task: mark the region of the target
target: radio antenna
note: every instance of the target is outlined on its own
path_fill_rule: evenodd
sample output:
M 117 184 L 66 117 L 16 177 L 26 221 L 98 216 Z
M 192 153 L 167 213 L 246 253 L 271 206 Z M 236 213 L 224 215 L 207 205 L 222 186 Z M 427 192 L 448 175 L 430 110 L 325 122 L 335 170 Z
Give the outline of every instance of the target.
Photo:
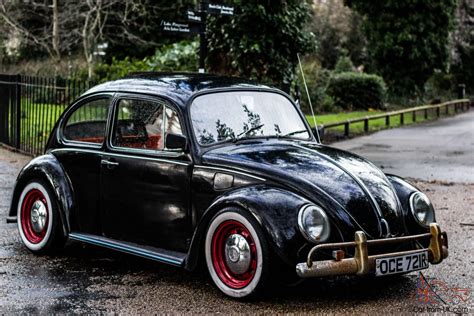
M 300 59 L 299 54 L 297 54 L 298 62 L 299 62 L 299 66 L 306 92 L 312 115 L 316 132 L 317 140 L 320 144 L 321 143 L 321 139 L 319 133 L 317 122 L 315 116 L 313 107 L 310 96 L 303 69 L 302 64 Z

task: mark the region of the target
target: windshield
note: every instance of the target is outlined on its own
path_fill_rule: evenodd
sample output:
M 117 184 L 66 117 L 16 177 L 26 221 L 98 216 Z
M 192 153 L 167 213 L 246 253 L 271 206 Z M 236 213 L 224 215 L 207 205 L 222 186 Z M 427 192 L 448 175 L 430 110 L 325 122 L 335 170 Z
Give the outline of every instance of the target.
M 195 99 L 191 107 L 191 117 L 195 134 L 199 143 L 203 146 L 224 141 L 252 137 L 288 137 L 304 139 L 309 139 L 310 135 L 305 124 L 295 108 L 287 98 L 277 93 L 265 92 L 236 91 L 232 92 L 213 93 L 201 96 Z

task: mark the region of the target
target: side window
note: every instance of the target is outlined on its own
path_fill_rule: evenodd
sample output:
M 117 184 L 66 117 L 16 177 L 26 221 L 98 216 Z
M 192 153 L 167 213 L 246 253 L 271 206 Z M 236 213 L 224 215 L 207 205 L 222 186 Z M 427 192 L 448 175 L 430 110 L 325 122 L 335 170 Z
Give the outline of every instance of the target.
M 104 141 L 106 125 L 109 110 L 110 98 L 101 98 L 85 103 L 80 106 L 70 115 L 65 124 L 63 130 L 63 135 L 66 140 L 95 144 L 102 144 Z
M 150 150 L 162 150 L 164 146 L 164 124 L 163 119 L 164 103 L 145 100 L 131 99 L 121 99 L 118 104 L 112 140 L 112 145 L 116 147 L 145 149 Z

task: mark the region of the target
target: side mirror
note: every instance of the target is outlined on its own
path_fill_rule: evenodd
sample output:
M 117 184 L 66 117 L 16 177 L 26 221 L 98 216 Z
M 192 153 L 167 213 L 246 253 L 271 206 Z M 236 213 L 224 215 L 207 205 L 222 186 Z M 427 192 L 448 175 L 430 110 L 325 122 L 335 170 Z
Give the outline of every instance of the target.
M 187 139 L 184 135 L 168 133 L 166 136 L 165 145 L 167 149 L 174 150 L 179 150 L 186 151 L 187 147 Z

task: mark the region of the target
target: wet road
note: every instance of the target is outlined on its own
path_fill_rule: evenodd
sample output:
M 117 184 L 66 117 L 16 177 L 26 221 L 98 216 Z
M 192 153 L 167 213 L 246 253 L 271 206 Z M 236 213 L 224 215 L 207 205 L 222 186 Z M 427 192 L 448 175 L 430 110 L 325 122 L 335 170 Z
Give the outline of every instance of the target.
M 226 298 L 213 286 L 205 271 L 191 273 L 142 259 L 72 242 L 62 253 L 55 256 L 36 257 L 28 252 L 20 243 L 15 225 L 5 223 L 13 182 L 20 168 L 28 161 L 26 157 L 0 149 L 0 314 L 25 312 L 30 313 L 74 312 L 79 313 L 113 312 L 130 313 L 197 312 L 205 313 L 316 312 L 339 312 L 374 313 L 428 311 L 447 311 L 447 306 L 453 311 L 464 312 L 473 311 L 474 299 L 463 295 L 455 303 L 436 305 L 421 304 L 416 298 L 418 275 L 414 273 L 395 279 L 363 278 L 339 278 L 308 281 L 294 288 L 275 289 L 263 298 L 252 302 L 241 302 Z M 443 282 L 445 290 L 440 294 L 453 293 L 453 289 L 469 289 L 474 283 L 474 240 L 474 183 L 466 184 L 414 180 L 416 185 L 426 192 L 436 206 L 438 223 L 449 233 L 450 257 L 441 265 L 432 267 L 424 272 L 425 276 Z M 428 308 L 445 308 L 436 310 Z
M 387 173 L 394 173 L 404 177 L 410 177 L 429 181 L 434 180 L 462 183 L 474 183 L 474 109 L 469 112 L 452 117 L 424 124 L 413 125 L 402 128 L 392 129 L 334 144 L 336 147 L 356 153 L 367 158 L 383 169 Z

